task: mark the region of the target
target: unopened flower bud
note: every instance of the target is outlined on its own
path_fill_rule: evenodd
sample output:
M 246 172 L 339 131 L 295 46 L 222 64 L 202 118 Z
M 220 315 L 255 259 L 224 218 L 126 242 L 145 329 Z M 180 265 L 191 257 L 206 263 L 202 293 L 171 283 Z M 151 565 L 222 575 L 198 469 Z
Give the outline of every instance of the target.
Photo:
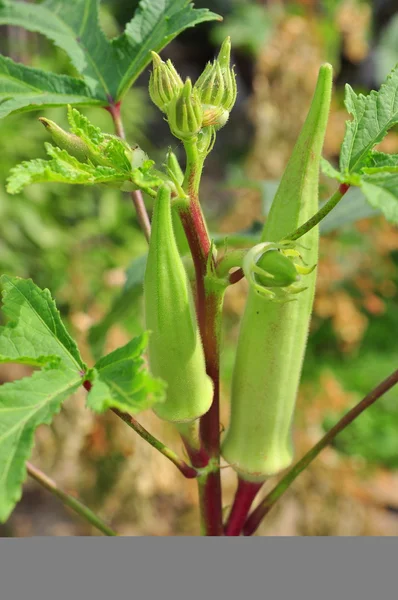
M 229 113 L 233 106 L 236 100 L 237 92 L 235 74 L 233 70 L 230 66 L 230 55 L 231 47 L 230 38 L 226 38 L 222 45 L 217 59 L 212 63 L 208 63 L 205 69 L 195 84 L 195 88 L 198 92 L 202 103 L 204 105 L 205 119 L 203 125 L 215 125 L 219 127 L 223 126 L 228 119 Z
M 153 68 L 150 79 L 149 86 L 149 90 L 150 96 L 155 105 L 163 112 L 166 112 L 167 104 L 176 96 L 183 86 L 183 83 L 179 75 L 175 69 L 171 61 L 163 62 L 158 54 L 152 51 L 153 64 Z
M 210 105 L 203 105 L 203 127 L 213 126 L 217 129 L 219 129 L 225 125 L 229 118 L 229 112 L 221 107 L 218 107 Z
M 78 159 L 81 162 L 87 162 L 90 152 L 86 143 L 80 138 L 77 135 L 66 132 L 54 122 L 46 118 L 40 117 L 39 120 L 49 132 L 57 146 L 67 151 L 71 155 Z
M 251 286 L 256 292 L 256 293 L 276 302 L 284 302 L 292 300 L 293 295 L 305 290 L 306 288 L 302 281 L 301 275 L 306 275 L 311 273 L 315 269 L 315 265 L 308 267 L 299 263 L 302 262 L 300 253 L 294 248 L 291 242 L 286 241 L 278 243 L 263 242 L 253 247 L 246 255 L 243 262 L 243 270 Z M 294 262 L 295 258 L 299 262 Z
M 192 88 L 191 80 L 188 78 L 177 96 L 172 99 L 167 108 L 167 113 L 170 129 L 174 136 L 182 140 L 187 140 L 197 135 L 200 131 L 202 127 L 203 115 L 203 109 L 197 91 Z

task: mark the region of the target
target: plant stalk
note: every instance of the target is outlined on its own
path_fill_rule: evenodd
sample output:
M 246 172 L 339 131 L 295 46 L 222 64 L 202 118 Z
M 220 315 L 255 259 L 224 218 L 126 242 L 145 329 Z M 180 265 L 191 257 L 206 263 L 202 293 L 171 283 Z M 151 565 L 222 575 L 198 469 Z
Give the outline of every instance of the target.
M 107 525 L 92 511 L 78 500 L 59 488 L 54 481 L 31 463 L 27 462 L 26 466 L 28 474 L 46 489 L 56 496 L 67 506 L 100 531 L 107 536 L 117 536 L 118 534 Z
M 189 245 L 195 269 L 196 283 L 197 316 L 205 354 L 206 370 L 213 382 L 214 388 L 212 407 L 200 420 L 200 433 L 201 445 L 200 454 L 196 456 L 194 451 L 187 448 L 194 466 L 199 468 L 203 467 L 203 451 L 206 455 L 207 465 L 211 462 L 214 467 L 198 478 L 200 506 L 204 534 L 208 536 L 223 536 L 222 522 L 221 483 L 219 465 L 220 446 L 219 437 L 219 345 L 222 296 L 213 290 L 206 290 L 206 277 L 209 264 L 214 267 L 214 260 L 210 254 L 212 246 L 199 201 L 199 186 L 204 160 L 198 151 L 196 140 L 184 143 L 187 157 L 187 162 L 183 186 L 184 191 L 189 198 L 189 206 L 181 206 L 179 213 Z
M 350 187 L 350 185 L 344 183 L 339 185 L 338 189 L 316 214 L 314 215 L 307 221 L 297 229 L 293 232 L 287 235 L 284 239 L 294 241 L 300 238 L 317 225 L 323 220 L 340 201 Z
M 117 409 L 110 409 L 137 433 L 142 438 L 169 460 L 176 466 L 183 476 L 189 479 L 196 478 L 198 474 L 196 469 L 189 465 L 184 461 L 172 450 L 151 434 L 133 417 L 127 413 L 123 413 Z
M 147 431 L 134 417 L 115 408 L 111 411 L 115 414 L 134 430 L 141 437 L 152 446 L 172 462 L 186 478 L 195 478 L 198 474 L 196 470 L 184 461 L 173 451 Z M 91 390 L 92 385 L 90 381 L 87 380 L 83 381 L 83 386 L 87 391 Z
M 238 487 L 233 504 L 225 529 L 225 536 L 239 536 L 245 523 L 249 511 L 255 497 L 261 488 L 264 482 L 251 482 L 238 478 Z
M 262 502 L 252 513 L 247 520 L 244 526 L 243 532 L 245 536 L 249 536 L 254 533 L 264 518 L 279 499 L 288 489 L 293 482 L 308 465 L 319 455 L 322 450 L 334 440 L 336 436 L 358 417 L 363 412 L 377 400 L 394 386 L 398 383 L 398 370 L 396 370 L 365 397 L 354 407 L 311 449 L 296 463 L 266 497 Z
M 135 190 L 130 193 L 136 212 L 139 224 L 148 242 L 149 241 L 151 228 L 149 217 L 145 205 L 142 194 L 140 190 Z M 115 129 L 117 135 L 125 140 L 126 137 L 120 110 L 121 103 L 119 102 L 115 104 L 111 104 L 106 107 L 106 110 L 111 114 Z

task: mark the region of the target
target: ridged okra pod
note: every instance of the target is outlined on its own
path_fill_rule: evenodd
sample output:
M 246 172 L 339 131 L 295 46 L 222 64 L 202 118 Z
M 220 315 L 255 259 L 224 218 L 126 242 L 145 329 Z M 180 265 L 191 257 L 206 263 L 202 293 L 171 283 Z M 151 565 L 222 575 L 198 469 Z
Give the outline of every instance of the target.
M 149 341 L 149 362 L 152 373 L 167 382 L 166 402 L 156 405 L 155 412 L 161 418 L 168 421 L 183 423 L 193 421 L 209 410 L 212 401 L 213 391 L 212 381 L 206 373 L 204 353 L 195 313 L 191 289 L 177 246 L 173 230 L 170 199 L 170 190 L 168 186 L 161 186 L 155 202 L 144 284 L 144 295 L 146 327 L 152 332 Z
M 233 376 L 231 398 L 231 420 L 222 448 L 223 456 L 245 480 L 261 481 L 289 466 L 293 458 L 291 427 L 307 339 L 316 283 L 316 269 L 302 278 L 303 290 L 281 301 L 273 292 L 278 287 L 270 287 L 268 298 L 259 292 L 261 285 L 250 285 L 247 302 L 241 325 Z M 318 211 L 319 165 L 330 105 L 332 82 L 332 67 L 324 64 L 320 69 L 316 88 L 310 109 L 281 181 L 262 234 L 262 242 L 279 243 Z M 305 265 L 313 266 L 317 263 L 319 239 L 318 226 L 306 233 L 294 247 Z M 261 266 L 261 257 L 255 267 Z

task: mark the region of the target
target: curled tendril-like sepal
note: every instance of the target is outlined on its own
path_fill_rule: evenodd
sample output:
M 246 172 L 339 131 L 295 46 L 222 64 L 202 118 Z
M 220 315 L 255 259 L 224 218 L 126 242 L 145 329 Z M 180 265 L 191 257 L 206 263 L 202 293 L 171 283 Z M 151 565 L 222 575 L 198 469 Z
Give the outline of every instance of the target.
M 264 242 L 255 246 L 246 254 L 242 264 L 244 273 L 249 283 L 256 292 L 265 298 L 274 302 L 283 303 L 296 300 L 295 295 L 307 289 L 301 278 L 315 270 L 316 265 L 310 266 L 303 265 L 303 260 L 297 246 L 288 240 L 277 243 L 271 242 Z

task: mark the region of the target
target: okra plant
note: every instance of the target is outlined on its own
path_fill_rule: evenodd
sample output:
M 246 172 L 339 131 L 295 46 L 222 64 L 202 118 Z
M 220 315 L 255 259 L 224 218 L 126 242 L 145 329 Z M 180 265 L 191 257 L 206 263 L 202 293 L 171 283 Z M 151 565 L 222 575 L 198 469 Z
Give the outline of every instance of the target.
M 50 423 L 68 397 L 83 386 L 87 393 L 87 408 L 99 414 L 110 410 L 171 461 L 184 476 L 198 480 L 201 528 L 204 535 L 221 536 L 251 535 L 293 481 L 337 434 L 398 381 L 396 370 L 336 424 L 315 447 L 295 464 L 291 434 L 315 291 L 319 241 L 319 224 L 353 186 L 360 187 L 367 200 L 389 220 L 398 223 L 398 157 L 374 149 L 398 122 L 398 65 L 378 92 L 358 96 L 347 84 L 345 102 L 349 114 L 338 169 L 321 158 L 332 93 L 332 66 L 321 64 L 311 106 L 279 185 L 260 238 L 242 242 L 212 240 L 201 206 L 201 174 L 221 128 L 226 126 L 238 94 L 229 38 L 225 40 L 215 60 L 206 65 L 197 81 L 183 80 L 172 63 L 158 55 L 164 46 L 184 29 L 219 17 L 184 0 L 143 0 L 122 35 L 109 41 L 98 26 L 98 3 L 94 0 L 48 0 L 39 4 L 0 0 L 0 24 L 14 24 L 45 35 L 67 53 L 79 77 L 44 72 L 0 56 L 0 115 L 67 105 L 69 132 L 42 115 L 39 120 L 49 133 L 48 160 L 34 159 L 15 166 L 6 185 L 9 194 L 19 193 L 25 186 L 49 181 L 69 184 L 112 186 L 129 193 L 149 247 L 142 279 L 145 313 L 145 332 L 88 366 L 63 322 L 49 291 L 14 275 L 2 274 L 3 312 L 8 321 L 0 331 L 0 362 L 26 364 L 36 369 L 30 377 L 0 386 L 0 521 L 6 521 L 22 493 L 22 484 L 28 473 L 106 535 L 117 535 L 99 517 L 28 462 L 37 426 Z M 169 150 L 163 164 L 158 165 L 133 142 L 125 140 L 120 108 L 127 90 L 152 60 L 149 95 L 186 153 L 182 166 Z M 226 289 L 245 277 L 248 283 L 248 293 L 240 328 L 231 388 L 230 421 L 224 433 L 219 415 L 220 353 L 223 300 Z M 136 419 L 136 414 L 148 408 L 178 431 L 186 452 L 183 459 L 144 429 Z M 113 118 L 115 133 L 104 133 L 74 107 L 88 105 L 106 108 Z M 236 471 L 237 482 L 235 499 L 224 520 L 220 472 L 223 465 Z M 325 204 L 318 206 L 319 170 L 337 181 L 337 190 Z M 282 475 L 255 510 L 250 506 L 266 480 Z M 151 198 L 151 221 L 144 198 Z

